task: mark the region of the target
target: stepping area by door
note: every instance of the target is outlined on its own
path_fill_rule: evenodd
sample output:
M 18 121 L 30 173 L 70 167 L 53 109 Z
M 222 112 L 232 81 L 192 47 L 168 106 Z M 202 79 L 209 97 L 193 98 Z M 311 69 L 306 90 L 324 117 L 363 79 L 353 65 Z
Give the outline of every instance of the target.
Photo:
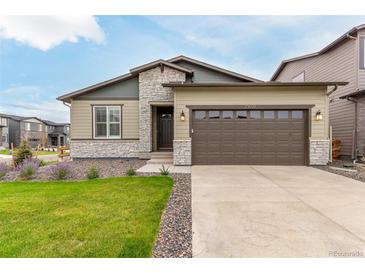
M 365 255 L 365 183 L 309 167 L 298 166 L 192 166 L 193 257 L 332 257 L 334 252 L 361 252 Z

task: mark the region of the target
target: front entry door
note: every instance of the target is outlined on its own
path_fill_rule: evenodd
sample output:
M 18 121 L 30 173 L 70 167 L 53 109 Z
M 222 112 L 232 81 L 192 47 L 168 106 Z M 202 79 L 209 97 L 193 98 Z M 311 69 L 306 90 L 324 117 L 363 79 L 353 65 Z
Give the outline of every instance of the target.
M 172 149 L 173 145 L 173 108 L 171 107 L 161 107 L 157 109 L 157 118 L 158 122 L 157 127 L 158 130 L 157 135 L 157 139 L 158 149 Z

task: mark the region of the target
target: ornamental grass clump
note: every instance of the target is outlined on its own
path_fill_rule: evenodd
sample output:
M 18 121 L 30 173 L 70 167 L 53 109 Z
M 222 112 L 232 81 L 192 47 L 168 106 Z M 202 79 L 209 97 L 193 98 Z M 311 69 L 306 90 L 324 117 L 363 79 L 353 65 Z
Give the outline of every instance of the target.
M 8 171 L 8 167 L 7 164 L 3 163 L 0 163 L 0 180 L 5 176 Z
M 63 180 L 71 178 L 72 172 L 72 168 L 71 164 L 64 162 L 62 162 L 55 165 L 54 165 L 49 168 L 50 177 L 56 180 Z
M 163 167 L 159 169 L 160 171 L 160 175 L 164 176 L 168 176 L 170 174 L 169 167 L 166 168 L 163 164 L 162 166 Z
M 129 168 L 126 173 L 128 177 L 129 176 L 135 176 L 136 174 L 136 170 L 132 168 Z
M 27 180 L 31 179 L 31 178 L 37 171 L 39 167 L 39 162 L 37 159 L 27 158 L 28 159 L 24 159 L 20 164 L 18 164 L 16 169 L 19 173 L 19 177 L 22 179 Z
M 93 165 L 89 167 L 86 173 L 88 179 L 94 179 L 99 178 L 99 172 L 98 168 L 94 165 Z

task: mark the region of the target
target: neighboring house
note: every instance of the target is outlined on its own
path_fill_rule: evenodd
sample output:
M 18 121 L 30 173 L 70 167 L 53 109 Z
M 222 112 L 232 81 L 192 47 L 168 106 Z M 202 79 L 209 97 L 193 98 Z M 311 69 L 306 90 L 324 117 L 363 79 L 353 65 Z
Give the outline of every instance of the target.
M 48 146 L 54 147 L 63 146 L 69 143 L 69 138 L 70 124 L 68 123 L 56 123 L 52 121 L 47 120 L 43 120 L 43 121 L 47 127 L 46 129 L 48 136 Z
M 69 124 L 60 124 L 49 121 L 44 121 L 36 117 L 25 117 L 0 113 L 0 119 L 2 127 L 1 141 L 0 146 L 7 148 L 11 148 L 12 144 L 15 148 L 20 144 L 21 140 L 26 140 L 30 146 L 34 148 L 40 146 L 44 147 L 53 146 L 57 146 L 68 143 L 68 132 Z M 56 136 L 57 139 L 54 143 L 52 138 Z
M 315 165 L 327 164 L 329 157 L 328 106 L 327 87 L 346 83 L 277 83 L 265 82 L 184 56 L 180 56 L 167 60 L 159 60 L 131 69 L 129 73 L 104 82 L 69 93 L 57 98 L 70 106 L 71 112 L 71 137 L 70 144 L 72 158 L 152 158 L 160 151 L 171 151 L 174 165 L 209 164 Z
M 286 60 L 282 62 L 272 77 L 271 81 L 290 81 L 294 82 L 299 81 L 345 81 L 350 83 L 340 88 L 330 96 L 330 124 L 333 129 L 333 138 L 341 139 L 341 155 L 356 157 L 363 156 L 365 152 L 365 49 L 364 45 L 365 37 L 365 24 L 353 28 L 324 48 L 317 52 L 310 54 Z

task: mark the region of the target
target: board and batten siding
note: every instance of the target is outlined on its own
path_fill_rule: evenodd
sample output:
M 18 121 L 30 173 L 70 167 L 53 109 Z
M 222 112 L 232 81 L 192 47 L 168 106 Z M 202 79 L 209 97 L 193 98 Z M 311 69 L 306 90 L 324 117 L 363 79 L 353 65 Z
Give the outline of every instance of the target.
M 71 139 L 93 139 L 92 112 L 92 105 L 122 105 L 122 139 L 138 139 L 139 137 L 138 130 L 139 132 L 139 101 L 137 100 L 72 100 L 71 105 Z
M 297 75 L 304 71 L 306 82 L 325 81 L 345 81 L 350 83 L 340 88 L 330 96 L 330 105 L 329 103 L 330 118 L 329 122 L 333 129 L 333 137 L 341 140 L 341 155 L 351 155 L 352 151 L 353 134 L 355 117 L 355 111 L 353 103 L 346 100 L 339 99 L 340 96 L 354 92 L 357 88 L 357 69 L 358 71 L 357 58 L 358 54 L 357 49 L 357 40 L 350 39 L 345 41 L 334 49 L 321 55 L 288 63 L 277 77 L 276 81 L 289 82 Z
M 174 133 L 175 131 L 174 139 L 176 140 L 189 138 L 189 109 L 185 106 L 192 105 L 314 105 L 311 115 L 312 119 L 311 132 L 311 138 L 321 140 L 328 140 L 328 98 L 326 94 L 327 91 L 325 87 L 261 87 L 207 88 L 177 88 L 175 90 Z M 324 119 L 321 121 L 315 121 L 315 113 L 320 109 L 323 114 Z M 186 116 L 186 121 L 180 121 L 180 116 L 182 109 Z

